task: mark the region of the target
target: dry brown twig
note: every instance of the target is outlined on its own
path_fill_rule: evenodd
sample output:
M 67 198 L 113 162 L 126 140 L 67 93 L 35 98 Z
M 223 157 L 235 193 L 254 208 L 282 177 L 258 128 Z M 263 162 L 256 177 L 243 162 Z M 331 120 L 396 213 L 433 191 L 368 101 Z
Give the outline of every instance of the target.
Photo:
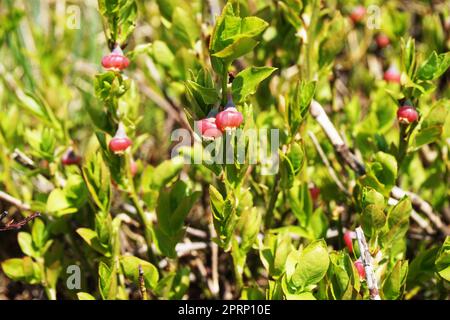
M 139 278 L 139 290 L 141 295 L 141 299 L 144 300 L 148 300 L 148 296 L 146 287 L 145 285 L 144 272 L 141 265 L 138 266 Z
M 40 212 L 36 212 L 17 222 L 13 221 L 15 219 L 11 220 L 2 227 L 0 227 L 0 232 L 12 230 L 18 230 L 20 229 L 31 221 L 40 216 Z M 7 213 L 8 212 L 4 212 L 0 217 L 0 219 L 6 217 Z

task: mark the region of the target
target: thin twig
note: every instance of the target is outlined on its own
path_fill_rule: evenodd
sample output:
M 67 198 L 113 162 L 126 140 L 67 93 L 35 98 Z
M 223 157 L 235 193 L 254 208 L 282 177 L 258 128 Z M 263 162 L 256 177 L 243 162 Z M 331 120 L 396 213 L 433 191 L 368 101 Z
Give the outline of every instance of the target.
M 323 108 L 317 101 L 313 100 L 311 103 L 310 112 L 322 128 L 332 143 L 334 147 L 336 152 L 340 155 L 344 162 L 360 175 L 364 175 L 366 172 L 364 165 L 351 153 L 348 147 L 345 143 L 332 123 Z
M 15 206 L 21 210 L 26 211 L 31 209 L 30 205 L 29 205 L 14 197 L 2 191 L 0 191 L 0 200 L 3 200 Z
M 142 300 L 148 300 L 148 296 L 147 291 L 145 284 L 144 272 L 141 265 L 138 266 L 139 278 L 139 288 Z
M 210 9 L 210 13 L 211 19 L 210 21 L 211 25 L 215 25 L 216 19 L 219 15 L 220 17 L 220 5 L 218 0 L 208 0 L 208 2 Z
M 186 255 L 192 251 L 201 250 L 208 248 L 208 244 L 205 242 L 190 242 L 188 243 L 180 243 L 176 245 L 175 249 L 178 257 L 182 257 L 182 256 Z
M 30 169 L 35 169 L 36 167 L 36 166 L 33 160 L 26 155 L 18 149 L 16 148 L 12 154 L 11 155 L 12 159 L 24 166 Z
M 186 233 L 199 238 L 203 239 L 207 239 L 208 237 L 208 233 L 202 230 L 191 227 L 187 227 L 186 229 Z
M 331 165 L 323 150 L 318 141 L 314 133 L 310 131 L 308 131 L 308 135 L 309 135 L 317 151 L 323 162 L 327 168 L 330 175 L 340 190 L 346 194 L 346 195 L 350 195 L 350 194 L 339 179 L 334 169 Z
M 361 227 L 357 227 L 355 231 L 361 255 L 361 260 L 364 266 L 368 288 L 370 293 L 370 300 L 381 300 L 379 293 L 377 280 L 375 276 L 374 270 L 372 264 L 372 257 L 369 250 L 363 231 Z
M 0 227 L 0 232 L 12 230 L 18 230 L 20 229 L 29 222 L 36 218 L 40 216 L 40 212 L 36 212 L 20 221 L 15 223 L 14 220 L 12 220 L 7 223 L 6 223 L 4 227 Z M 2 214 L 2 219 L 5 215 L 6 214 Z

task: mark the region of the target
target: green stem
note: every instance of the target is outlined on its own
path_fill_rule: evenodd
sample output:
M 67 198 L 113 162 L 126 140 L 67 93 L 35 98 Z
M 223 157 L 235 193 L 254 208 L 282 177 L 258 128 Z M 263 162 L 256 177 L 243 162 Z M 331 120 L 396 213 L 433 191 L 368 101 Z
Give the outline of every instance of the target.
M 400 125 L 399 144 L 397 157 L 398 171 L 400 171 L 401 165 L 406 155 L 408 146 L 409 139 L 408 135 L 406 131 L 407 127 L 405 125 L 401 124 Z
M 144 235 L 148 248 L 148 258 L 154 265 L 157 261 L 152 249 L 153 235 L 152 230 L 153 224 L 151 220 L 146 214 L 144 210 L 139 201 L 139 198 L 134 184 L 133 177 L 131 170 L 132 155 L 128 153 L 127 162 L 126 160 L 127 174 L 128 180 L 130 181 L 129 186 L 129 195 L 138 213 L 139 218 L 141 223 L 144 228 Z
M 274 185 L 273 186 L 267 212 L 265 218 L 265 224 L 266 228 L 270 228 L 273 219 L 273 215 L 277 198 L 278 198 L 279 192 L 279 191 L 280 173 L 277 173 L 275 177 Z
M 152 247 L 153 238 L 151 229 L 153 225 L 152 221 L 146 216 L 145 212 L 139 202 L 139 200 L 135 190 L 134 185 L 131 189 L 130 193 L 130 197 L 138 213 L 140 220 L 140 221 L 144 228 L 144 235 L 148 248 L 148 257 L 150 261 L 154 264 L 157 262 L 155 256 L 153 252 Z
M 46 286 L 45 285 L 44 290 L 48 299 L 51 300 L 56 300 L 56 290 L 54 288 L 50 288 Z
M 229 65 L 227 64 L 228 65 L 224 65 L 224 71 L 222 77 L 222 105 L 225 106 L 227 102 L 227 98 L 228 82 L 228 71 Z

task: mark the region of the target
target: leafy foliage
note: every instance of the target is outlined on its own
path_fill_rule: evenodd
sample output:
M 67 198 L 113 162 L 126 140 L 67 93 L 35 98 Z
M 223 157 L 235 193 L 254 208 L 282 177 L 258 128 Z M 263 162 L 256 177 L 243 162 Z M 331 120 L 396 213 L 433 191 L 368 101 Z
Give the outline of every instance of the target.
M 450 89 L 448 84 L 450 61 L 448 30 L 449 10 L 441 3 L 376 2 L 381 15 L 368 13 L 359 21 L 350 18 L 355 2 L 282 0 L 278 1 L 224 0 L 221 9 L 210 5 L 216 1 L 134 0 L 98 0 L 98 7 L 79 0 L 70 21 L 81 22 L 81 29 L 65 20 L 63 12 L 70 15 L 69 7 L 5 1 L 0 10 L 0 210 L 0 237 L 1 243 L 0 298 L 17 298 L 7 285 L 11 281 L 29 284 L 48 299 L 206 299 L 229 298 L 240 299 L 359 300 L 373 298 L 366 276 L 361 276 L 355 264 L 363 253 L 356 238 L 346 243 L 342 234 L 361 226 L 367 241 L 380 297 L 387 300 L 448 298 L 450 283 L 449 193 Z M 218 138 L 208 140 L 199 132 L 198 121 L 212 118 L 229 108 L 242 116 L 238 129 L 223 131 Z M 109 143 L 119 133 L 132 141 L 132 146 L 119 153 L 110 150 Z M 403 122 L 395 117 L 399 106 L 413 106 L 419 121 Z M 101 69 L 103 56 L 130 60 L 128 68 Z M 389 70 L 398 72 L 399 81 L 390 81 L 382 72 Z M 323 113 L 312 110 L 319 105 L 324 107 Z M 385 35 L 386 45 L 376 40 Z M 225 155 L 229 161 L 214 161 Z

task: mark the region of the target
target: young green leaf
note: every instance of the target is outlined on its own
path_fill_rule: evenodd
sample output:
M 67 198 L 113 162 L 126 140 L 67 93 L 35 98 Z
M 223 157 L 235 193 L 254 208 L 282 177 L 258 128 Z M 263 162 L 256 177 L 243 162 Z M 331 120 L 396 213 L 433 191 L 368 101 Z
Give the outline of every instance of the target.
M 232 91 L 233 99 L 235 103 L 242 103 L 250 95 L 255 93 L 258 85 L 265 79 L 269 77 L 276 69 L 271 67 L 248 67 L 242 71 L 237 74 L 233 81 L 232 86 Z

